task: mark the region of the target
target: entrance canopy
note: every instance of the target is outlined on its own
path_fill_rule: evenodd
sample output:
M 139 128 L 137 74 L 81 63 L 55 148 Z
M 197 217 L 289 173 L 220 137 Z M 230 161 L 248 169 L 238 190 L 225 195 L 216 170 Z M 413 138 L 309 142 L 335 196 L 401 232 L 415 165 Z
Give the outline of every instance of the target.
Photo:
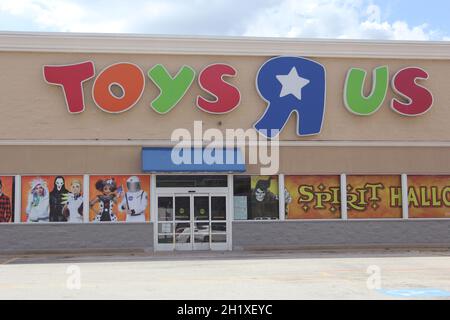
M 194 148 L 188 147 L 184 148 L 176 147 L 147 147 L 142 149 L 142 172 L 190 172 L 245 172 L 246 168 L 242 153 L 239 148 Z

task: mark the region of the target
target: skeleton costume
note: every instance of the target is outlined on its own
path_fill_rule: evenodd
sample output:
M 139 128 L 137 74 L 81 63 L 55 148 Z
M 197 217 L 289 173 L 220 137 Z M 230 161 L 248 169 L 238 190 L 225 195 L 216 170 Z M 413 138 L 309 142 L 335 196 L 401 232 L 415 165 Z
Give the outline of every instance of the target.
M 113 178 L 106 180 L 98 180 L 96 183 L 96 189 L 102 193 L 102 194 L 97 196 L 98 201 L 99 205 L 99 210 L 95 218 L 96 222 L 117 222 L 117 217 L 114 211 L 114 206 L 117 201 L 117 195 L 114 193 L 117 188 L 117 184 Z M 103 188 L 108 185 L 110 187 L 111 193 L 107 195 L 103 194 L 103 192 Z
M 140 179 L 136 176 L 131 176 L 127 181 L 127 186 L 128 192 L 126 192 L 120 205 L 119 210 L 127 212 L 126 222 L 145 222 L 145 211 L 147 207 L 148 201 L 148 197 L 147 193 L 141 189 Z
M 49 194 L 47 186 L 45 181 L 41 179 L 37 179 L 32 181 L 31 185 L 31 189 L 28 196 L 28 201 L 27 205 L 26 212 L 28 216 L 28 222 L 49 222 Z M 43 194 L 39 195 L 36 190 L 40 185 L 44 190 Z
M 267 180 L 258 180 L 254 189 L 251 199 L 251 210 L 252 218 L 265 219 L 272 219 L 272 212 L 278 212 L 278 196 L 277 196 L 269 190 L 271 183 L 271 177 Z
M 64 202 L 64 198 L 69 192 L 65 186 L 65 179 L 61 176 L 55 177 L 53 190 L 50 193 L 50 216 L 49 218 L 50 222 L 63 222 L 67 221 L 63 214 Z

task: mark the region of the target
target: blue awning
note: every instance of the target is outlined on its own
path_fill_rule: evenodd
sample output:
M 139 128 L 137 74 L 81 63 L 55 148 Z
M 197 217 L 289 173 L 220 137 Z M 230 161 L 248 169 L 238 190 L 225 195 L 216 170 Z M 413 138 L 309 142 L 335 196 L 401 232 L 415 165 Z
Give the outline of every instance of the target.
M 231 172 L 245 172 L 246 168 L 241 150 L 238 148 L 206 148 L 156 147 L 142 148 L 142 171 L 145 172 Z

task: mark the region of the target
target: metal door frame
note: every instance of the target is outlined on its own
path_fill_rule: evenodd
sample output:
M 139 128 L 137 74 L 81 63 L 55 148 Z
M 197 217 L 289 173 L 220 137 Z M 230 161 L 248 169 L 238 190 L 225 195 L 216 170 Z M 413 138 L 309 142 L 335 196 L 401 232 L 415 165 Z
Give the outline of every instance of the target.
M 154 251 L 195 251 L 199 250 L 224 251 L 232 249 L 232 243 L 231 239 L 232 235 L 232 221 L 230 203 L 230 196 L 229 187 L 215 188 L 203 187 L 205 188 L 156 188 L 154 197 L 155 201 L 154 228 Z M 194 196 L 209 196 L 209 219 L 207 220 L 210 224 L 214 222 L 221 222 L 226 223 L 226 243 L 212 243 L 211 232 L 212 232 L 211 227 L 209 233 L 209 243 L 208 248 L 201 248 L 206 246 L 199 245 L 195 248 L 194 233 L 193 227 L 194 225 Z M 190 196 L 190 217 L 189 221 L 191 228 L 191 242 L 187 245 L 176 245 L 175 240 L 175 196 Z M 159 221 L 158 212 L 158 201 L 159 197 L 172 197 L 172 210 L 173 214 L 172 221 L 168 221 L 166 222 L 172 224 L 173 243 L 169 244 L 162 244 L 158 243 L 159 229 L 159 224 L 165 222 Z M 222 221 L 212 221 L 211 202 L 211 197 L 215 196 L 225 197 L 226 213 L 226 219 Z

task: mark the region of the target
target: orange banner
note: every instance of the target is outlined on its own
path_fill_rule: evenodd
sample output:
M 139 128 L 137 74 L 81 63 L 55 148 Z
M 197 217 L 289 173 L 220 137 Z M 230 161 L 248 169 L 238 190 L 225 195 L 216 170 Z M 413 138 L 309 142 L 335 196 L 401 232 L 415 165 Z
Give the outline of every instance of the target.
M 347 176 L 347 210 L 349 219 L 392 218 L 402 218 L 402 204 L 401 175 L 372 175 L 368 176 L 356 175 L 351 176 Z
M 14 182 L 14 176 L 0 176 L 0 223 L 9 223 L 14 221 L 14 206 L 15 202 L 14 201 L 15 197 Z
M 83 219 L 82 205 L 83 201 L 83 176 L 50 176 L 22 176 L 21 191 L 21 222 L 73 222 L 82 223 Z
M 286 214 L 287 219 L 338 219 L 341 217 L 340 210 L 340 176 L 285 176 L 285 192 Z
M 409 218 L 450 218 L 450 176 L 408 176 L 408 186 Z
M 146 222 L 150 221 L 150 175 L 97 175 L 95 176 L 90 176 L 90 193 L 89 197 L 90 207 L 89 220 L 96 222 Z

